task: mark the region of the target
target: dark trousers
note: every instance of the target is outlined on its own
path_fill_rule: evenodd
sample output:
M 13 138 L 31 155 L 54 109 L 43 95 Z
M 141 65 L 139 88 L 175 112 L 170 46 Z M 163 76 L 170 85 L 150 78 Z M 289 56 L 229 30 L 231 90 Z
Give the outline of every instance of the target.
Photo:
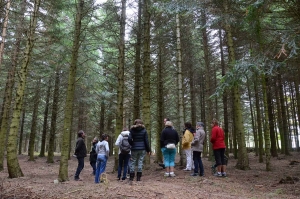
M 96 167 L 96 161 L 94 162 L 93 160 L 91 163 L 90 161 L 90 165 L 91 165 L 93 169 L 93 173 L 91 174 L 95 175 Z
M 194 167 L 194 173 L 198 173 L 198 168 L 200 171 L 200 176 L 203 176 L 204 174 L 204 169 L 201 157 L 201 152 L 197 151 L 193 151 L 193 155 Z
M 214 150 L 214 154 L 216 163 L 218 166 L 221 165 L 226 165 L 225 158 L 225 148 L 220 148 L 222 149 L 218 149 Z
M 122 177 L 121 176 L 122 169 L 123 167 L 123 176 L 122 178 L 123 180 L 126 179 L 127 169 L 129 164 L 130 154 L 124 154 L 120 153 L 119 156 L 118 174 L 118 178 Z
M 80 172 L 81 172 L 84 167 L 84 157 L 80 158 L 77 157 L 78 161 L 78 166 L 74 177 L 75 179 L 79 179 Z

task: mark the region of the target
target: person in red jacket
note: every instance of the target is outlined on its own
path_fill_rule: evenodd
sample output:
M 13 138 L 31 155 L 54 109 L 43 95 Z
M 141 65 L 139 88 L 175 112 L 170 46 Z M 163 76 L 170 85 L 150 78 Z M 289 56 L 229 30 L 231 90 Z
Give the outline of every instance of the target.
M 215 119 L 214 118 L 211 124 L 212 129 L 211 133 L 211 137 L 210 142 L 212 143 L 214 152 L 215 159 L 217 166 L 217 172 L 213 175 L 220 177 L 226 177 L 226 169 L 225 154 L 225 150 L 226 146 L 224 141 L 225 137 L 223 129 L 218 126 L 218 121 Z

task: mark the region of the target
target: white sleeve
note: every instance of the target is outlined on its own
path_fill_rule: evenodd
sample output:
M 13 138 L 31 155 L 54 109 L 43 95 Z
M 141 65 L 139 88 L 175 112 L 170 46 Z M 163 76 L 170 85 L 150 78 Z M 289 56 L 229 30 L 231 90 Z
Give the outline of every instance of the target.
M 120 144 L 122 135 L 120 134 L 117 139 L 115 143 L 116 146 L 119 146 Z
M 108 142 L 105 143 L 106 152 L 107 158 L 109 155 L 109 146 Z

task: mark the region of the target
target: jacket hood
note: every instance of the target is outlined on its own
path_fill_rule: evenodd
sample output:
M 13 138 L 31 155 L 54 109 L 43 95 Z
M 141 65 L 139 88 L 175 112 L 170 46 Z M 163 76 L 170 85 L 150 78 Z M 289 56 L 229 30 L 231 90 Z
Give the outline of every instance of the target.
M 123 136 L 129 136 L 130 132 L 128 131 L 122 131 L 121 134 Z
M 131 126 L 131 129 L 143 129 L 146 127 L 142 124 L 139 124 Z

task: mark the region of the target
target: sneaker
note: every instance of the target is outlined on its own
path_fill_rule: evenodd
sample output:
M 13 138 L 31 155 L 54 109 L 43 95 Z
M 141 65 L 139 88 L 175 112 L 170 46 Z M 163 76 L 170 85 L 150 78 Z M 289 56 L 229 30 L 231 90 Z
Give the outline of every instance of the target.
M 78 178 L 73 179 L 76 181 L 82 181 L 82 179 Z
M 191 174 L 189 175 L 191 176 L 198 176 L 198 173 L 193 173 Z
M 184 171 L 191 171 L 191 169 L 189 169 L 185 168 L 185 169 L 182 170 Z
M 222 174 L 217 172 L 213 175 L 215 176 L 220 177 L 222 177 Z
M 227 177 L 226 172 L 223 172 L 222 175 L 222 177 Z
M 204 177 L 206 175 L 202 174 L 199 174 L 200 177 Z
M 164 176 L 165 177 L 169 177 L 171 175 L 169 173 L 165 173 Z
M 170 177 L 175 177 L 176 176 L 175 173 L 170 173 Z

